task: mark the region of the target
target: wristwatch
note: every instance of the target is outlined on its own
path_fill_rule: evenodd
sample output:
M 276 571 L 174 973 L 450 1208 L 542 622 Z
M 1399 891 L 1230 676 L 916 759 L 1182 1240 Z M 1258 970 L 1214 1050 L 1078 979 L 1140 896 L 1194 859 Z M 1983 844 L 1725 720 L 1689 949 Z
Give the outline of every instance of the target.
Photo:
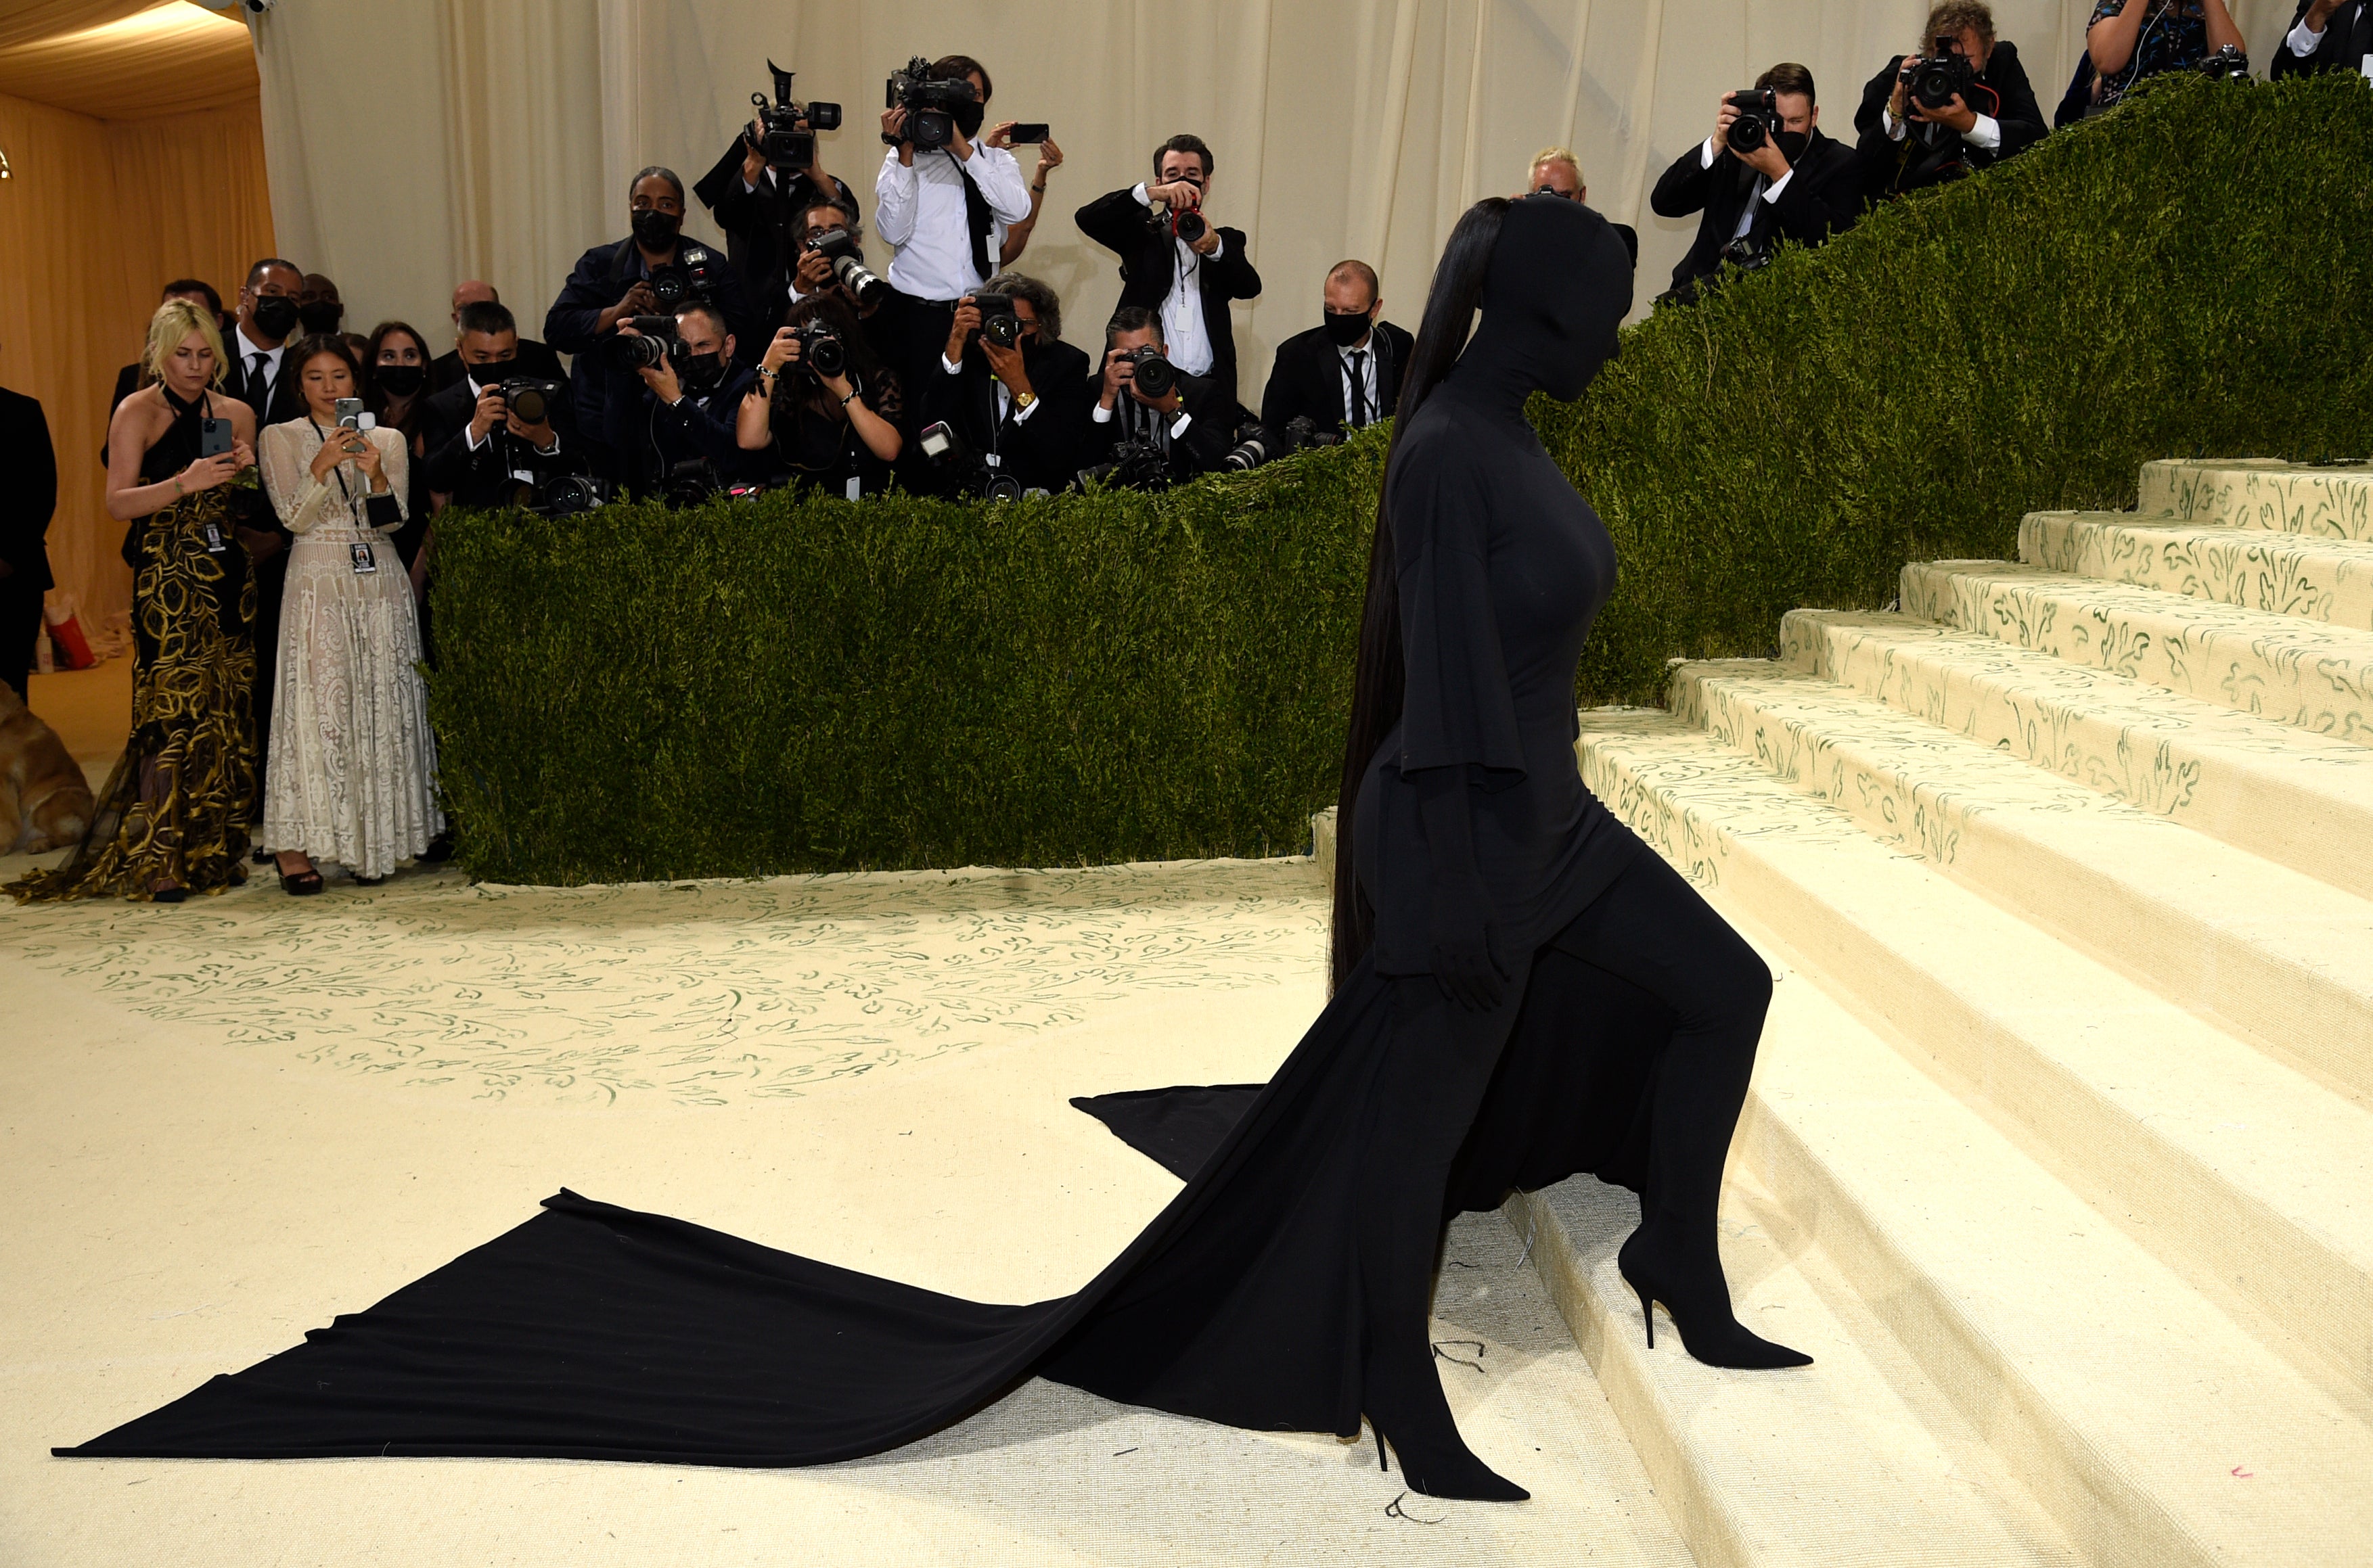
M 1034 391 L 1023 390 L 1013 394 L 1013 401 L 1017 411 L 1026 411 L 1032 407 L 1038 399 Z

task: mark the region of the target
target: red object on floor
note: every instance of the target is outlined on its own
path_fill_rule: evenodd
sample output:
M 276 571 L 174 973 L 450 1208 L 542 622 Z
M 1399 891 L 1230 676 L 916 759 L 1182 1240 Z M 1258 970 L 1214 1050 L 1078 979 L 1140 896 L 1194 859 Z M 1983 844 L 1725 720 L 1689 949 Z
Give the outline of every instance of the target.
M 91 668 L 97 663 L 76 617 L 70 614 L 63 621 L 52 621 L 47 629 L 53 647 L 53 658 L 57 668 L 64 669 L 82 669 Z

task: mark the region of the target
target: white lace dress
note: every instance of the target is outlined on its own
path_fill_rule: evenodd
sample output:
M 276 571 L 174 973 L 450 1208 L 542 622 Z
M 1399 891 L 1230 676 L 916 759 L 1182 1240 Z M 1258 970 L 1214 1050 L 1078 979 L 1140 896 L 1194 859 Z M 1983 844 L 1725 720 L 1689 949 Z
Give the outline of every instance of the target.
M 296 537 L 289 555 L 277 642 L 277 692 L 267 749 L 265 802 L 258 847 L 338 863 L 359 877 L 383 877 L 402 860 L 419 855 L 445 826 L 435 797 L 435 748 L 427 715 L 416 610 L 407 572 L 392 542 L 368 521 L 368 477 L 349 459 L 321 483 L 310 470 L 324 435 L 309 417 L 268 427 L 260 437 L 261 477 L 277 515 Z M 399 431 L 370 430 L 401 517 L 408 494 L 408 448 Z M 368 547 L 376 571 L 357 572 L 357 546 Z

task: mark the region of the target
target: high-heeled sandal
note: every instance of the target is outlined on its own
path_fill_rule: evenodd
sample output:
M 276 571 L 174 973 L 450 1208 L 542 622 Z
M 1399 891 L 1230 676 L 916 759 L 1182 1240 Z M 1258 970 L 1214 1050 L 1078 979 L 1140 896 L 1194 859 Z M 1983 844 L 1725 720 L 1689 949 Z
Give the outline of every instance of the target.
M 1653 1303 L 1663 1301 L 1689 1354 L 1704 1365 L 1735 1369 L 1780 1369 L 1811 1365 L 1813 1357 L 1759 1337 L 1736 1321 L 1717 1267 L 1714 1280 L 1676 1289 L 1680 1283 L 1662 1274 L 1645 1257 L 1646 1248 L 1639 1245 L 1642 1232 L 1635 1231 L 1618 1252 L 1619 1272 L 1641 1301 L 1648 1347 L 1654 1347 Z
M 322 892 L 324 883 L 318 868 L 310 868 L 304 872 L 293 873 L 283 872 L 279 874 L 279 881 L 284 891 L 293 896 L 310 896 Z

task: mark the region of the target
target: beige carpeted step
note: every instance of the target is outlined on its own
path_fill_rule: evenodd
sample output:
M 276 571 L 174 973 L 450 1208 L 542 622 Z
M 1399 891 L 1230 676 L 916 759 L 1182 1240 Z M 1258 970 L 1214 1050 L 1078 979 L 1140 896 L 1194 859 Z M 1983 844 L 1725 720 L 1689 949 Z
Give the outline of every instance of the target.
M 2138 512 L 2225 526 L 2373 542 L 2373 463 L 2309 469 L 2272 459 L 2222 459 L 2200 461 L 2165 460 L 2145 463 L 2140 479 Z
M 1896 614 L 1796 610 L 1782 621 L 1781 663 L 1854 689 L 1919 718 L 2361 896 L 2373 897 L 2373 854 L 2333 854 L 2334 843 L 2373 844 L 2373 749 L 2339 741 L 2005 644 L 1991 637 Z
M 1784 789 L 1736 754 L 1671 717 L 1591 714 L 1580 746 L 1585 779 L 1672 863 L 1689 868 L 1781 972 L 1737 1157 L 1778 1202 L 1769 1224 L 1791 1224 L 1821 1249 L 2091 1561 L 2128 1563 L 2322 1563 L 2347 1560 L 2373 1532 L 2373 1427 L 2247 1331 L 2025 1152 L 1991 1121 L 1907 1061 L 1928 1049 L 1922 1032 L 1887 1043 L 1830 993 L 1853 991 L 1852 951 L 1794 955 L 1747 905 L 1777 879 L 1833 889 L 1860 877 L 1871 842 L 1841 814 Z M 1891 1542 L 1872 1560 L 1952 1559 L 1949 1547 L 1919 1552 Z
M 2256 1040 L 2373 1095 L 2373 902 L 2121 803 L 1839 686 L 1758 660 L 1680 665 L 1673 674 L 1673 711 L 1795 786 L 1842 808 L 1880 841 L 1921 856 L 2066 940 L 2119 963 L 2175 1002 L 2210 1011 Z
M 1701 856 L 1738 906 L 1774 930 L 1916 1048 L 1915 1060 L 1982 1106 L 2025 1149 L 2328 1389 L 2373 1410 L 2373 1109 L 2290 1068 L 1865 834 L 1836 832 L 1832 817 L 1742 756 L 1710 756 L 1678 727 L 1667 734 L 1619 733 L 1622 747 L 1659 746 L 1702 770 L 1687 786 L 1665 791 L 1689 805 L 1707 796 L 1725 802 L 1726 816 L 1703 815 L 1719 858 Z M 1611 722 L 1592 714 L 1590 735 Z
M 1724 1260 L 1740 1317 L 1758 1331 L 1815 1355 L 1814 1367 L 1770 1374 L 1707 1368 L 1687 1356 L 1668 1314 L 1658 1309 L 1656 1347 L 1647 1347 L 1636 1298 L 1619 1278 L 1615 1253 L 1639 1219 L 1636 1199 L 1586 1176 L 1510 1200 L 1504 1209 L 1701 1567 L 1834 1563 L 1851 1556 L 1890 1561 L 1940 1560 L 1973 1565 L 2074 1562 L 2066 1539 L 1992 1457 L 1980 1437 L 1815 1247 L 1785 1248 L 1761 1218 L 1776 1207 L 1743 1171 L 1730 1180 L 1722 1230 Z
M 2122 583 L 2359 630 L 2373 628 L 2373 543 L 2226 527 L 2124 513 L 2041 512 L 2026 516 L 2019 531 L 2019 559 L 2044 570 Z
M 2373 634 L 2123 585 L 2104 583 L 2008 563 L 1963 561 L 1908 564 L 1901 574 L 1901 609 L 1908 615 L 1982 633 L 2070 662 L 2108 670 L 2196 698 L 2360 744 L 2373 745 Z

